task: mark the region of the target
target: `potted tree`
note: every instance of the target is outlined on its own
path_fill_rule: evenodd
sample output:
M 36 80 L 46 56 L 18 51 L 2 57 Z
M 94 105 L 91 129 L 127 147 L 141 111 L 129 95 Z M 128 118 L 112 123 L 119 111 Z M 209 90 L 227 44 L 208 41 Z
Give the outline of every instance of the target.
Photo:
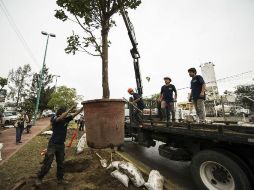
M 97 148 L 105 148 L 111 146 L 119 146 L 123 143 L 124 133 L 124 102 L 120 99 L 110 99 L 110 93 L 108 81 L 108 50 L 109 44 L 108 35 L 111 27 L 112 27 L 116 24 L 112 18 L 114 14 L 118 13 L 123 9 L 136 9 L 140 4 L 142 0 L 57 0 L 57 5 L 61 8 L 56 11 L 55 17 L 63 21 L 67 21 L 68 20 L 76 23 L 84 30 L 84 35 L 82 38 L 74 33 L 67 38 L 67 47 L 65 50 L 66 53 L 71 53 L 75 54 L 76 51 L 82 51 L 94 56 L 100 56 L 102 63 L 102 80 L 103 94 L 102 99 L 93 100 L 82 102 L 84 108 L 88 147 Z

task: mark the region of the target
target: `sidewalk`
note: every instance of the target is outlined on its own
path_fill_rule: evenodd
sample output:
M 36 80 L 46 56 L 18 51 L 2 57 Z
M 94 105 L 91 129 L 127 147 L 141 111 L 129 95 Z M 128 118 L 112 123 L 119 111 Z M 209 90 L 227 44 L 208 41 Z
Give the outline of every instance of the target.
M 1 165 L 6 161 L 22 147 L 34 137 L 38 135 L 41 131 L 49 126 L 50 122 L 51 121 L 47 118 L 48 119 L 41 119 L 37 121 L 36 120 L 35 127 L 34 125 L 31 129 L 31 131 L 28 135 L 25 130 L 24 132 L 21 139 L 22 143 L 18 145 L 17 146 L 15 141 L 16 137 L 16 129 L 14 128 L 7 129 L 1 132 L 0 137 L 0 143 L 3 143 L 4 146 L 2 150 L 2 161 L 0 161 L 0 165 Z

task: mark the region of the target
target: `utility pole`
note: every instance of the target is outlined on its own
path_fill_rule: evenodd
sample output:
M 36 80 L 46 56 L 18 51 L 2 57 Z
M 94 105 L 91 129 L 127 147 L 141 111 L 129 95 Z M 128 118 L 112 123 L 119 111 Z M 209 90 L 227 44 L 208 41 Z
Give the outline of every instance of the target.
M 51 33 L 48 33 L 43 31 L 41 32 L 42 34 L 47 36 L 46 46 L 44 56 L 42 68 L 40 72 L 39 79 L 39 87 L 37 93 L 37 97 L 35 109 L 33 121 L 33 125 L 34 125 L 37 118 L 38 111 L 40 100 L 41 92 L 42 84 L 44 76 L 44 72 L 46 64 L 45 63 L 46 58 L 47 50 L 48 45 L 49 37 L 56 37 L 56 35 Z

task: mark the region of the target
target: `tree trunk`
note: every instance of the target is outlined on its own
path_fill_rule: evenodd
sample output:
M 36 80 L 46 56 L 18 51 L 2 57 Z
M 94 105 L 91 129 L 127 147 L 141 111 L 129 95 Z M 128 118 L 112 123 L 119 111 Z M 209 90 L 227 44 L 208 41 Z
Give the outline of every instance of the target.
M 103 95 L 103 99 L 109 99 L 110 95 L 108 80 L 108 37 L 109 27 L 109 23 L 110 22 L 106 21 L 104 23 L 103 21 L 101 33 L 102 39 L 102 79 Z

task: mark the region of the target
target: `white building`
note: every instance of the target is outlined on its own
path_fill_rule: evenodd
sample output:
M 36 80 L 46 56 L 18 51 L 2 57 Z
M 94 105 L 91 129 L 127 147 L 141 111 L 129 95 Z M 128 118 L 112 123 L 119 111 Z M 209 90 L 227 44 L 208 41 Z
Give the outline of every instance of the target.
M 203 77 L 206 84 L 206 88 L 207 100 L 218 100 L 219 98 L 218 86 L 217 85 L 215 73 L 214 66 L 215 66 L 212 62 L 208 62 L 201 65 L 200 64 L 201 70 L 201 72 Z

